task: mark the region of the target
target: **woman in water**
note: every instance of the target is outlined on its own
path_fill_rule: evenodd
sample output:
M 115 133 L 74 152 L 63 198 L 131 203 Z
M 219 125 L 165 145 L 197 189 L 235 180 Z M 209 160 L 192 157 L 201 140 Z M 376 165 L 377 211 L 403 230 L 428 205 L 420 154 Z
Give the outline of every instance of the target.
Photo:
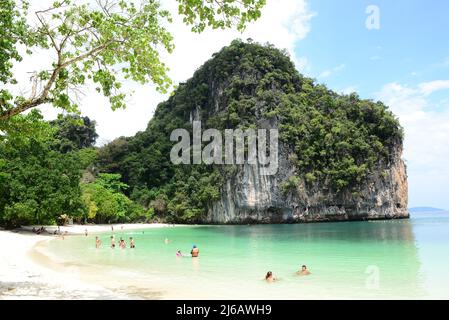
M 273 275 L 271 271 L 268 271 L 265 277 L 265 280 L 268 282 L 272 282 L 276 280 L 273 276 Z

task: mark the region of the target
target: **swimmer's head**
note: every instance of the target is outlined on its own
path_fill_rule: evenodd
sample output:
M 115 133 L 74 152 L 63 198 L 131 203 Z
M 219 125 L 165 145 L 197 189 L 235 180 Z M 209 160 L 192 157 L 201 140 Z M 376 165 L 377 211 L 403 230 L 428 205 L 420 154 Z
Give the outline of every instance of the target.
M 307 268 L 306 265 L 302 265 L 302 269 L 304 272 Z
M 197 248 L 197 246 L 195 245 L 193 245 L 193 248 Z
M 266 279 L 270 278 L 272 276 L 272 272 L 270 271 L 268 271 L 265 278 Z

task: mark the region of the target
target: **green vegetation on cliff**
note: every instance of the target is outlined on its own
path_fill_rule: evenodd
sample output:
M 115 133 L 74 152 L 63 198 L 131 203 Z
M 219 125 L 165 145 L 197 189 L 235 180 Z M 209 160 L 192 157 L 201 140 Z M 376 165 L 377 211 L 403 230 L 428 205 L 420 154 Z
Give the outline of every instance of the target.
M 123 182 L 130 186 L 126 194 L 146 208 L 153 208 L 156 215 L 175 221 L 191 221 L 200 220 L 209 204 L 220 197 L 220 188 L 226 177 L 232 176 L 232 168 L 221 168 L 210 165 L 176 166 L 171 163 L 169 157 L 173 142 L 169 141 L 171 131 L 177 128 L 192 130 L 190 120 L 193 112 L 198 112 L 204 128 L 226 129 L 257 127 L 260 121 L 268 121 L 280 130 L 280 138 L 291 151 L 291 155 L 297 170 L 295 175 L 285 182 L 285 191 L 295 188 L 302 178 L 310 185 L 338 193 L 348 191 L 356 193 L 358 188 L 378 167 L 380 163 L 388 164 L 395 147 L 402 142 L 402 130 L 397 120 L 384 104 L 360 99 L 356 94 L 340 95 L 299 74 L 286 53 L 271 46 L 244 42 L 236 40 L 216 54 L 199 69 L 195 73 L 191 79 L 180 85 L 169 99 L 159 105 L 146 130 L 130 138 L 119 138 L 99 150 L 99 169 L 105 172 L 122 174 Z

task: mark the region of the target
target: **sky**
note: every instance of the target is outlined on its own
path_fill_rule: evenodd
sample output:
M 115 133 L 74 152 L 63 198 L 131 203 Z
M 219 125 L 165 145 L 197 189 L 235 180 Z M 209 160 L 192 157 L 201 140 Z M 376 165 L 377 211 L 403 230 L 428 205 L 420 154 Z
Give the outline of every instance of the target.
M 409 187 L 409 206 L 431 206 L 449 209 L 449 170 L 446 165 L 449 161 L 449 16 L 449 0 L 368 0 L 268 0 L 260 19 L 249 26 L 243 34 L 233 30 L 209 30 L 201 34 L 195 34 L 176 16 L 169 29 L 174 37 L 175 49 L 172 54 L 163 56 L 163 60 L 170 68 L 169 76 L 177 83 L 184 81 L 215 52 L 236 38 L 246 39 L 251 38 L 261 43 L 269 42 L 280 48 L 286 48 L 299 71 L 334 90 L 342 93 L 357 92 L 361 98 L 380 100 L 387 104 L 399 119 L 405 131 L 404 158 L 407 164 Z M 82 113 L 97 121 L 97 130 L 100 136 L 97 144 L 101 145 L 121 136 L 128 136 L 145 129 L 158 103 L 166 99 L 167 95 L 159 94 L 151 84 L 143 86 L 130 83 L 124 87 L 135 92 L 128 100 L 128 109 L 113 112 L 109 109 L 107 100 L 86 88 L 80 102 Z M 41 61 L 26 59 L 18 67 L 18 71 L 27 72 L 38 66 Z M 57 112 L 50 107 L 42 107 L 46 119 L 54 118 Z M 176 2 L 172 0 L 162 0 L 164 6 L 176 13 Z M 45 6 L 45 1 L 33 0 L 32 6 Z

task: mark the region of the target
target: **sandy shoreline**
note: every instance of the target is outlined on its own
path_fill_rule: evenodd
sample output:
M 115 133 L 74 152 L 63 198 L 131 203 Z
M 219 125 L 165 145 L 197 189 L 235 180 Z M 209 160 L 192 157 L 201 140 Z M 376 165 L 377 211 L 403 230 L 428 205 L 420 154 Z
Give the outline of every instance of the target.
M 0 254 L 0 299 L 118 299 L 137 298 L 134 296 L 130 296 L 126 293 L 108 289 L 98 284 L 80 279 L 80 273 L 70 266 L 58 265 L 50 261 L 38 248 L 45 247 L 45 243 L 57 237 L 51 234 L 58 228 L 54 226 L 45 227 L 48 232 L 38 236 L 31 231 L 33 227 L 31 226 L 19 230 L 11 231 L 0 230 L 0 243 L 4 244 Z M 111 225 L 74 225 L 60 227 L 60 232 L 72 235 L 84 234 L 86 230 L 90 233 L 111 232 Z M 166 224 L 114 224 L 114 231 L 158 228 L 170 226 Z

